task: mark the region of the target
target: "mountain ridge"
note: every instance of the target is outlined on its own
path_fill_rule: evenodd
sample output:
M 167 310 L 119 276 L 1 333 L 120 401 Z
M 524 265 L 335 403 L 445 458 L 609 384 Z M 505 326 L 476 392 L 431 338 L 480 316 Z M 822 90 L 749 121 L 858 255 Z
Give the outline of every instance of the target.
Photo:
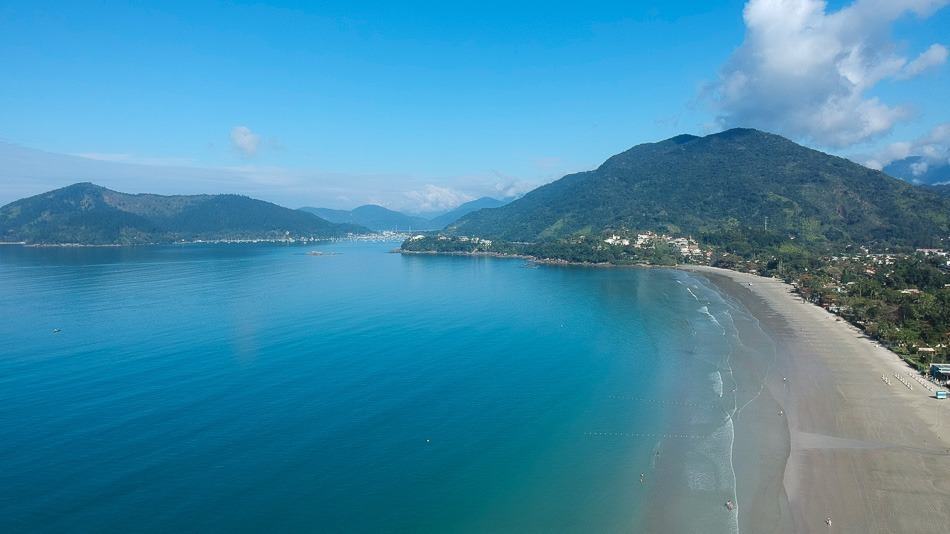
M 351 210 L 338 210 L 326 208 L 303 207 L 298 210 L 311 213 L 334 223 L 345 223 L 362 225 L 374 231 L 408 231 L 413 229 L 420 230 L 436 229 L 430 227 L 427 219 L 406 214 L 377 205 L 371 204 L 365 204 Z
M 366 204 L 350 210 L 343 210 L 326 208 L 306 207 L 299 208 L 299 210 L 314 214 L 332 222 L 358 224 L 376 231 L 419 231 L 440 230 L 467 214 L 481 209 L 499 207 L 506 204 L 507 200 L 501 200 L 486 196 L 464 203 L 449 211 L 430 218 L 408 214 L 373 204 Z
M 367 229 L 354 225 L 341 225 L 328 222 L 316 216 L 241 195 L 166 195 L 121 193 L 89 182 L 82 182 L 15 201 L 0 208 L 0 241 L 38 244 L 136 244 L 204 240 L 245 239 L 283 239 L 288 237 L 315 238 L 339 237 L 351 233 L 364 233 Z
M 682 135 L 654 143 L 641 144 L 613 156 L 594 170 L 571 174 L 539 188 L 501 208 L 484 210 L 465 216 L 445 229 L 450 234 L 514 241 L 540 241 L 625 229 L 648 230 L 704 236 L 707 242 L 738 241 L 759 242 L 792 239 L 816 243 L 884 243 L 911 245 L 947 235 L 950 206 L 942 196 L 841 158 L 802 146 L 780 136 L 748 128 L 738 128 L 702 137 Z

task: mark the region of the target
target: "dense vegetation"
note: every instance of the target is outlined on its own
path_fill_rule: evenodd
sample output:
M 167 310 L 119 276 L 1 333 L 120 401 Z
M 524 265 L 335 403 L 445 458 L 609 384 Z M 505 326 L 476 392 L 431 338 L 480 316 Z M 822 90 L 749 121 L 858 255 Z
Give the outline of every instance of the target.
M 950 279 L 946 257 L 920 254 L 868 254 L 859 251 L 839 256 L 821 257 L 800 254 L 784 257 L 780 254 L 763 263 L 733 263 L 737 258 L 726 258 L 718 264 L 726 267 L 749 268 L 763 275 L 781 277 L 793 283 L 803 298 L 827 308 L 848 320 L 919 368 L 925 368 L 929 363 L 950 361 Z M 934 348 L 934 354 L 918 352 L 921 347 Z
M 312 238 L 334 237 L 367 230 L 358 226 L 333 224 L 313 215 L 242 196 L 226 195 L 165 196 L 145 194 L 133 195 L 116 192 L 90 183 L 80 183 L 8 204 L 0 209 L 0 241 L 51 244 L 129 244 L 205 240 Z
M 929 244 L 950 234 L 950 202 L 947 198 L 843 159 L 804 147 L 779 136 L 748 129 L 735 129 L 704 137 L 684 135 L 660 142 L 640 145 L 611 158 L 594 171 L 573 174 L 539 188 L 504 207 L 476 212 L 461 219 L 447 229 L 450 233 L 511 241 L 532 242 L 581 235 L 600 235 L 604 230 L 635 229 L 701 237 L 705 243 L 750 251 L 775 245 L 793 238 L 814 248 L 828 248 L 847 243 L 908 246 Z
M 942 184 L 944 185 L 931 186 L 930 188 L 931 190 L 943 195 L 950 196 L 950 184 Z

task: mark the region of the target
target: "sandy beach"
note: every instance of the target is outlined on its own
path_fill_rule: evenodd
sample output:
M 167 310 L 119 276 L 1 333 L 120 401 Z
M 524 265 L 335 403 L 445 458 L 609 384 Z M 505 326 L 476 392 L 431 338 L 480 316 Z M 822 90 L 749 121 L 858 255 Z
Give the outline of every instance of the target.
M 741 302 L 760 322 L 760 327 L 775 340 L 777 355 L 774 367 L 765 378 L 765 389 L 754 407 L 737 419 L 735 461 L 738 470 L 754 462 L 762 465 L 754 477 L 739 477 L 740 532 L 935 532 L 945 530 L 950 520 L 950 401 L 936 401 L 932 392 L 909 376 L 913 372 L 898 356 L 868 339 L 857 329 L 828 312 L 793 296 L 790 286 L 778 280 L 709 267 L 685 267 L 694 273 L 701 274 L 727 295 Z M 905 386 L 895 375 L 902 377 L 911 387 Z M 776 430 L 775 420 L 785 422 Z

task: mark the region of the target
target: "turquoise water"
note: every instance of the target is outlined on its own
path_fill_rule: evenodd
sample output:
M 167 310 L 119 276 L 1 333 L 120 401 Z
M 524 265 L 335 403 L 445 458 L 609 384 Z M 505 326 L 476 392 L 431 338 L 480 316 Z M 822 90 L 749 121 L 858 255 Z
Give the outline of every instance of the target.
M 693 520 L 708 532 L 734 531 L 734 518 L 720 510 L 725 498 L 735 498 L 729 417 L 734 385 L 726 371 L 732 344 L 726 319 L 738 312 L 697 279 L 679 271 L 528 266 L 519 260 L 387 254 L 393 243 L 331 243 L 317 248 L 338 255 L 306 256 L 310 248 L 252 245 L 66 249 L 0 248 L 0 532 L 255 531 L 637 531 L 659 523 L 677 503 L 696 505 Z

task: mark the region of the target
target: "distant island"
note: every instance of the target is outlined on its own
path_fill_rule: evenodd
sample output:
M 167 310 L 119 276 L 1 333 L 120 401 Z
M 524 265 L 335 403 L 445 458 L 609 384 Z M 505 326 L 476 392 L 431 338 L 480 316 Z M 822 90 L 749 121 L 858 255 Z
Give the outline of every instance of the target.
M 400 246 L 403 253 L 479 254 L 526 257 L 548 262 L 617 265 L 709 265 L 785 279 L 805 298 L 842 316 L 922 370 L 935 361 L 950 361 L 950 186 L 917 186 L 838 157 L 802 146 L 780 136 L 752 129 L 734 129 L 702 137 L 683 134 L 661 142 L 639 145 L 610 158 L 595 170 L 569 175 L 537 189 L 503 207 L 470 213 L 439 232 L 416 232 Z
M 368 229 L 360 225 L 332 223 L 312 214 L 286 208 L 267 202 L 237 195 L 181 195 L 129 194 L 118 192 L 90 183 L 79 183 L 70 186 L 16 201 L 0 208 L 0 241 L 39 245 L 124 245 L 204 241 L 264 241 L 313 240 L 369 233 Z
M 341 210 L 325 208 L 304 207 L 299 210 L 312 213 L 331 222 L 355 224 L 377 231 L 396 231 L 400 232 L 413 231 L 440 230 L 455 222 L 463 216 L 481 209 L 499 207 L 505 205 L 508 201 L 487 197 L 483 197 L 462 204 L 452 210 L 430 218 L 406 214 L 377 205 L 372 204 L 360 206 L 351 210 Z

